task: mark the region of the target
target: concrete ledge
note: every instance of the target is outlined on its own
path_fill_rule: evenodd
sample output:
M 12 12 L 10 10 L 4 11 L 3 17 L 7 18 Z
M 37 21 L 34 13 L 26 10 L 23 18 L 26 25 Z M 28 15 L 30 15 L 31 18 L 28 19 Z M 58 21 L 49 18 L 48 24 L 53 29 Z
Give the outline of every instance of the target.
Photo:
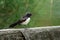
M 45 27 L 39 27 L 31 28 L 27 28 L 15 29 L 1 29 L 0 32 L 0 40 L 60 40 L 60 26 L 49 26 Z

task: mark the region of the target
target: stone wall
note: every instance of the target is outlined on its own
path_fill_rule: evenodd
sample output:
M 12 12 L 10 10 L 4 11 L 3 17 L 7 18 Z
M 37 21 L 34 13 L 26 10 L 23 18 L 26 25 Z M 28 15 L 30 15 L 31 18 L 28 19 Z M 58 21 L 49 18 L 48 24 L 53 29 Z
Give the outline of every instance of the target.
M 50 27 L 42 27 L 30 28 L 17 29 L 1 29 L 0 32 L 0 40 L 60 40 L 60 26 L 52 26 Z
M 4 31 L 0 32 L 0 40 L 25 40 L 25 38 L 21 32 L 19 31 L 14 30 L 16 31 Z

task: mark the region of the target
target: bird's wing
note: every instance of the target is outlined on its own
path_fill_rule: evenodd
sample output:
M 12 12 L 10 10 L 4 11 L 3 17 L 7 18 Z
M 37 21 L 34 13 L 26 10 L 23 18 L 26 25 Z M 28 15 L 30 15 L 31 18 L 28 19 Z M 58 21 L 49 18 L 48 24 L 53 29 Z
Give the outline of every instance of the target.
M 22 17 L 24 18 L 20 19 L 20 21 L 24 21 L 29 17 Z
M 27 18 L 25 17 L 17 21 L 18 24 L 20 24 L 25 21 L 26 21 Z
M 21 23 L 25 21 L 26 20 L 18 20 L 18 21 L 10 25 L 9 28 L 12 28 L 18 24 L 20 25 Z

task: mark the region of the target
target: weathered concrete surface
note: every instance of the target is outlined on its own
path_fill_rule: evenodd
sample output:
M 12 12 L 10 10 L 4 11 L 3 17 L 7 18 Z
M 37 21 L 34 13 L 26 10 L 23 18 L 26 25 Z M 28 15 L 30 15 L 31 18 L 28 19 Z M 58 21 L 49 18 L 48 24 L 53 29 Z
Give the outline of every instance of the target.
M 60 26 L 51 26 L 49 27 L 42 27 L 30 28 L 17 29 L 4 29 L 0 30 L 0 40 L 60 40 Z
M 21 32 L 19 31 L 15 31 L 17 30 L 13 31 L 6 31 L 0 32 L 0 40 L 25 40 L 25 38 Z

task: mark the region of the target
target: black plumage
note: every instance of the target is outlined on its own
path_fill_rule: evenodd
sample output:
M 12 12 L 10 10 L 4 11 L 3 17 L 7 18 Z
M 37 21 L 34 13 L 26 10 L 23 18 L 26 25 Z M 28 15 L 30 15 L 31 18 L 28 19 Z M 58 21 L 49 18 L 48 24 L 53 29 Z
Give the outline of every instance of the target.
M 13 28 L 17 25 L 22 23 L 23 22 L 27 20 L 25 19 L 28 19 L 32 14 L 31 13 L 27 13 L 26 15 L 22 17 L 23 18 L 14 23 L 9 26 L 9 28 Z

